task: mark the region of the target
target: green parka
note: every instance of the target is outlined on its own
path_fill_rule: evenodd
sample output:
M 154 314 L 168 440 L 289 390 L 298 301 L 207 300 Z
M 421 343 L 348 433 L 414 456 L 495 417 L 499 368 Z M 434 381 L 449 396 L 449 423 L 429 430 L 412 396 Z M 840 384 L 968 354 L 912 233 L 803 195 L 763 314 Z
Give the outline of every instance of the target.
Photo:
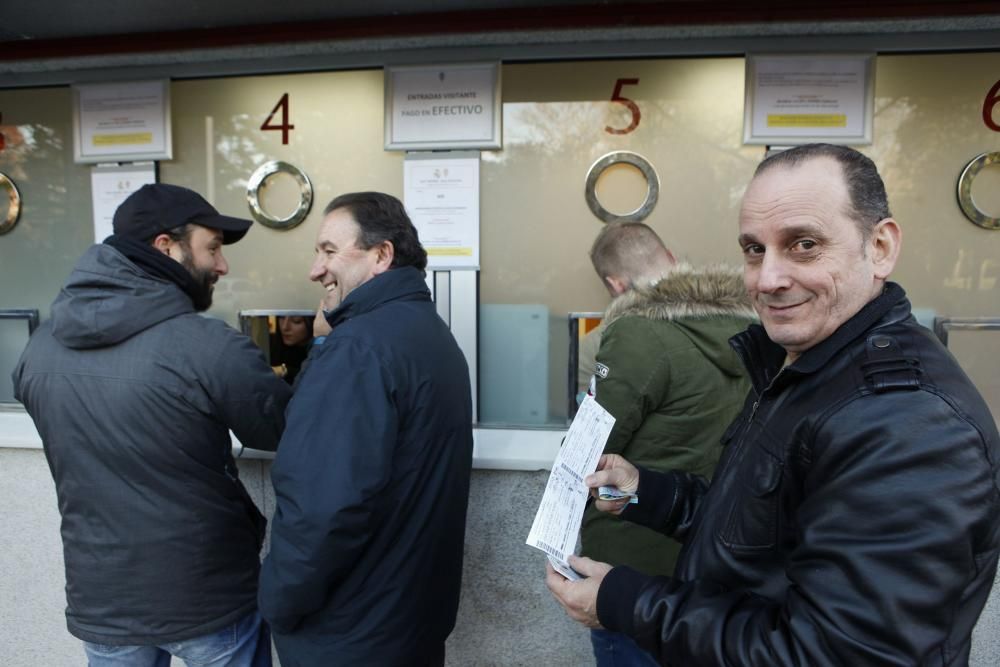
M 596 401 L 616 418 L 604 453 L 619 453 L 632 463 L 656 470 L 680 469 L 709 477 L 720 457 L 720 437 L 739 410 L 750 386 L 741 364 L 727 340 L 744 329 L 755 319 L 739 270 L 719 266 L 695 269 L 682 263 L 652 287 L 634 289 L 616 298 L 605 312 L 605 328 L 597 356 Z M 681 545 L 650 529 L 620 519 L 589 506 L 584 516 L 581 531 L 583 555 L 615 565 L 628 565 L 648 575 L 671 575 Z

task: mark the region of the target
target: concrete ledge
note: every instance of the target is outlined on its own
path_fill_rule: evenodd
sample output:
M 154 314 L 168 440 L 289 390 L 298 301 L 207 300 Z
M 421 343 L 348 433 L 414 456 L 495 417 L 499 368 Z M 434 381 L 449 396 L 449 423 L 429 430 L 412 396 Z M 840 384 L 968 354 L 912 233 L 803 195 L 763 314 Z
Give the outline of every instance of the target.
M 541 429 L 489 428 L 475 427 L 474 432 L 473 469 L 537 471 L 550 469 L 551 464 L 566 433 L 566 429 Z M 31 418 L 22 408 L 0 408 L 0 448 L 27 449 L 42 449 L 41 439 Z M 242 459 L 273 459 L 275 453 L 243 448 L 236 437 L 232 436 L 234 457 Z

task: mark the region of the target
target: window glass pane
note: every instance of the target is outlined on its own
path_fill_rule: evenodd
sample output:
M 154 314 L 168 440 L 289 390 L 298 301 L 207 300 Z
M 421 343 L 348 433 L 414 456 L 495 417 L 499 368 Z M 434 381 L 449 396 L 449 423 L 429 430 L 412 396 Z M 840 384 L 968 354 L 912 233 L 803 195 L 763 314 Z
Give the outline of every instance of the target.
M 47 318 L 49 307 L 78 257 L 93 241 L 89 167 L 73 164 L 72 110 L 69 87 L 42 89 L 0 90 L 0 133 L 3 137 L 0 153 L 0 170 L 16 184 L 21 196 L 21 216 L 15 227 L 0 237 L 0 309 L 21 308 L 39 309 L 42 318 Z
M 948 347 L 983 396 L 996 420 L 1000 423 L 1000 355 L 996 354 L 1000 346 L 1000 329 L 970 329 L 960 328 L 948 328 Z M 1000 319 L 994 325 L 1000 324 Z
M 9 403 L 16 403 L 11 375 L 29 338 L 29 319 L 7 318 L 0 316 L 0 404 Z
M 742 146 L 743 60 L 739 58 L 508 65 L 504 67 L 503 150 L 482 153 L 482 255 L 480 327 L 481 417 L 484 422 L 565 425 L 568 416 L 569 312 L 603 311 L 610 299 L 588 260 L 590 245 L 604 224 L 591 211 L 583 195 L 589 166 L 609 152 L 626 150 L 641 154 L 659 175 L 659 201 L 646 221 L 680 257 L 696 262 L 740 262 L 734 223 L 739 197 L 762 154 L 762 148 Z M 637 169 L 623 165 L 607 169 L 598 182 L 597 194 L 604 207 L 617 214 L 637 209 L 647 194 L 645 180 Z M 623 85 L 620 95 L 634 101 L 639 111 L 639 124 L 628 134 L 612 134 L 605 128 L 626 129 L 635 118 L 627 105 L 609 101 L 619 79 L 637 79 L 639 83 Z

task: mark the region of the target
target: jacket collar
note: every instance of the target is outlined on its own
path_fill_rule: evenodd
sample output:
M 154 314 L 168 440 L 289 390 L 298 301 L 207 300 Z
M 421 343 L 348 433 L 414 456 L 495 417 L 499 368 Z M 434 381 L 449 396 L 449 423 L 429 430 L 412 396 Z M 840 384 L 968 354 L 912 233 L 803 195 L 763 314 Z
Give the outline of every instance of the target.
M 621 317 L 637 316 L 653 320 L 671 321 L 678 318 L 725 316 L 756 318 L 745 289 L 741 270 L 723 266 L 712 266 L 695 268 L 687 264 L 679 264 L 659 281 L 647 287 L 636 287 L 615 298 L 606 310 L 604 317 L 605 327 Z
M 338 307 L 324 315 L 332 328 L 354 317 L 371 311 L 385 303 L 398 300 L 430 300 L 430 293 L 421 271 L 413 267 L 400 267 L 385 272 L 376 276 L 354 289 Z
M 813 373 L 827 365 L 831 359 L 850 343 L 868 331 L 895 308 L 900 307 L 904 312 L 899 313 L 903 317 L 910 315 L 910 307 L 903 288 L 895 282 L 887 282 L 881 294 L 867 304 L 826 339 L 802 353 L 796 361 L 784 370 L 789 378 Z M 786 354 L 782 347 L 771 341 L 762 325 L 755 324 L 730 339 L 730 344 L 740 357 L 759 395 L 782 370 Z

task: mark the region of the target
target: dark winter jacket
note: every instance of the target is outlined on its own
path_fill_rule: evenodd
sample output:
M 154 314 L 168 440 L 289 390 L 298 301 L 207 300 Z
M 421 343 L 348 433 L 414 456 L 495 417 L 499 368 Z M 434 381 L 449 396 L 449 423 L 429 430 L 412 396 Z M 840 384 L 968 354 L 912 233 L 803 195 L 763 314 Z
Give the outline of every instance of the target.
M 620 454 L 634 464 L 657 470 L 678 469 L 710 477 L 721 454 L 720 436 L 740 410 L 749 389 L 749 381 L 728 339 L 752 323 L 754 316 L 739 270 L 720 267 L 695 268 L 680 264 L 654 286 L 630 290 L 614 300 L 604 315 L 605 329 L 596 359 L 602 372 L 596 375 L 596 401 L 616 418 L 604 452 Z M 671 574 L 681 544 L 650 529 L 589 507 L 584 516 L 581 532 L 583 555 L 615 565 L 628 565 L 647 574 Z
M 52 317 L 34 333 L 13 375 L 16 391 L 40 433 L 57 491 L 66 570 L 67 620 L 70 633 L 83 640 L 110 645 L 167 643 L 207 634 L 253 611 L 264 521 L 240 481 L 231 453 L 230 428 L 247 448 L 275 449 L 291 389 L 275 376 L 252 341 L 220 321 L 195 314 L 189 297 L 171 282 L 150 277 L 109 245 L 94 245 L 84 254 L 52 307 Z
M 282 665 L 416 665 L 441 649 L 455 622 L 460 590 L 464 536 L 472 454 L 471 394 L 467 362 L 447 327 L 436 312 L 421 271 L 408 267 L 388 270 L 356 288 L 328 318 L 334 330 L 315 348 L 301 373 L 288 412 L 288 425 L 271 472 L 276 498 L 269 553 L 261 567 L 260 610 L 271 623 Z
M 677 537 L 685 543 L 673 579 L 645 577 L 627 568 L 614 568 L 601 585 L 597 611 L 605 627 L 629 633 L 667 665 L 967 665 L 972 631 L 993 584 L 1000 547 L 1000 498 L 997 462 L 1000 457 L 1000 441 L 994 420 L 976 389 L 944 347 L 912 318 L 902 287 L 889 283 L 884 291 L 831 336 L 782 369 L 785 354 L 756 324 L 733 341 L 749 370 L 754 389 L 742 413 L 727 432 L 725 450 L 711 485 L 687 473 L 640 473 L 640 504 L 626 510 L 627 517 Z

